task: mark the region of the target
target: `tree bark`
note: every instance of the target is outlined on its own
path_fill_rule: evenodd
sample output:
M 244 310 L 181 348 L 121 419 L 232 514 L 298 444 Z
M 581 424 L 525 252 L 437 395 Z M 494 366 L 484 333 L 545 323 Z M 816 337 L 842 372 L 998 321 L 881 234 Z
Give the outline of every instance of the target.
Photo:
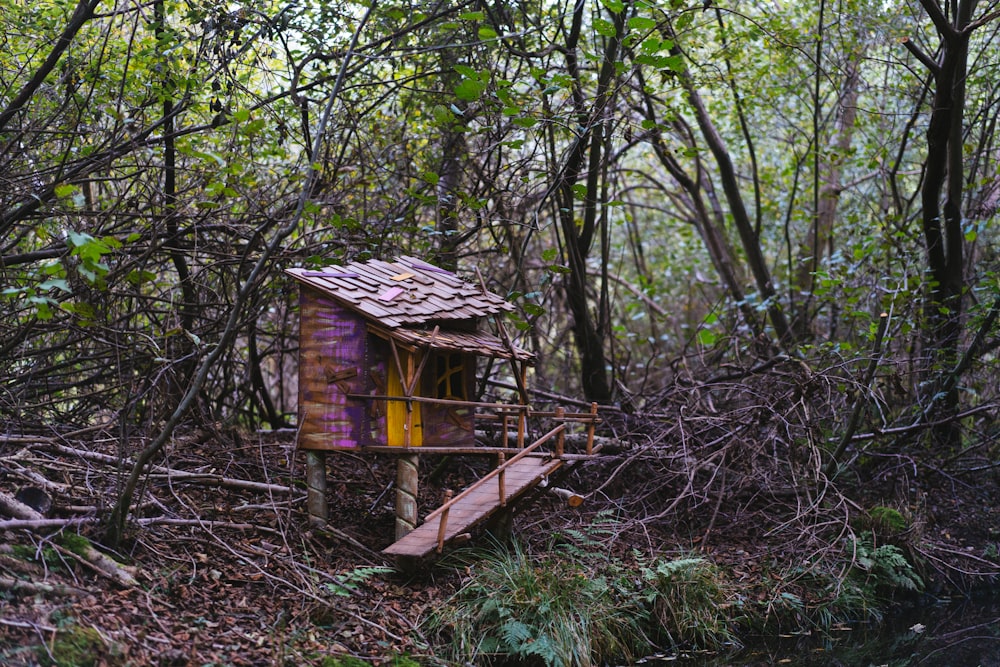
M 588 289 L 587 261 L 598 226 L 598 207 L 603 204 L 598 195 L 606 159 L 604 148 L 607 130 L 607 116 L 614 94 L 613 82 L 627 13 L 624 9 L 614 16 L 615 35 L 609 38 L 603 55 L 593 107 L 586 110 L 578 85 L 574 94 L 574 106 L 583 131 L 571 149 L 554 190 L 558 201 L 560 227 L 565 243 L 569 271 L 565 288 L 567 303 L 573 319 L 573 337 L 580 358 L 582 390 L 587 400 L 602 403 L 611 402 L 611 392 L 607 369 L 608 364 L 604 349 L 604 332 L 600 325 L 608 320 L 603 312 L 595 319 L 591 311 Z M 579 82 L 580 74 L 575 52 L 581 28 L 585 2 L 575 5 L 572 25 L 567 42 L 567 67 L 575 81 Z M 587 164 L 582 223 L 578 224 L 576 214 L 577 184 L 583 172 L 585 158 Z M 600 300 L 601 308 L 606 307 L 606 301 Z M 601 225 L 607 221 L 601 216 Z
M 921 4 L 932 20 L 941 38 L 940 56 L 936 62 L 923 53 L 912 41 L 906 40 L 902 43 L 933 75 L 935 87 L 930 120 L 927 131 L 927 155 L 924 179 L 921 191 L 922 223 L 930 280 L 924 302 L 924 318 L 923 331 L 930 376 L 945 377 L 956 365 L 963 318 L 964 264 L 964 236 L 962 228 L 962 195 L 964 175 L 963 137 L 966 75 L 971 18 L 975 0 L 960 0 L 951 21 L 943 14 L 939 5 L 932 0 L 921 0 Z M 960 427 L 955 421 L 947 418 L 958 412 L 959 402 L 957 383 L 945 388 L 940 401 L 935 397 L 941 388 L 938 382 L 925 383 L 930 393 L 923 398 L 939 406 L 931 419 L 942 424 L 934 430 L 937 444 L 952 447 L 960 446 Z

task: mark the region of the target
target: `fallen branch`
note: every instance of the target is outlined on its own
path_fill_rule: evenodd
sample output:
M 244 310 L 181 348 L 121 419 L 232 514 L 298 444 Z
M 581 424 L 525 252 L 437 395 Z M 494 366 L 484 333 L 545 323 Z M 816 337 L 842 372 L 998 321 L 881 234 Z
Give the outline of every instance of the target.
M 33 530 L 39 530 L 55 528 L 65 528 L 71 526 L 82 525 L 90 523 L 94 523 L 99 520 L 95 517 L 86 517 L 84 518 L 56 519 L 13 519 L 0 521 L 0 530 L 16 530 L 20 529 Z
M 130 588 L 139 585 L 134 575 L 133 568 L 123 565 L 96 549 L 88 542 L 83 545 L 79 545 L 72 550 L 55 543 L 51 544 L 60 554 L 91 568 L 96 573 L 124 587 Z
M 36 595 L 45 595 L 74 596 L 88 594 L 89 591 L 66 585 L 22 580 L 5 576 L 0 576 L 0 590 L 13 593 Z M 0 624 L 16 627 L 22 627 L 31 628 L 36 626 L 32 624 L 11 621 L 6 619 L 0 619 Z M 45 629 L 45 626 L 37 626 Z
M 21 502 L 14 497 L 4 492 L 0 491 L 0 514 L 16 519 L 34 521 L 45 519 L 43 515 L 31 507 Z
M 184 482 L 207 486 L 218 487 L 236 490 L 244 490 L 272 494 L 290 494 L 296 491 L 293 487 L 225 477 L 216 474 L 184 471 L 159 465 L 149 465 L 148 469 L 150 478 L 166 479 L 172 482 Z M 68 446 L 47 438 L 36 438 L 31 441 L 55 452 L 93 462 L 114 466 L 123 465 L 127 467 L 133 466 L 135 462 L 130 459 L 121 460 L 118 457 Z

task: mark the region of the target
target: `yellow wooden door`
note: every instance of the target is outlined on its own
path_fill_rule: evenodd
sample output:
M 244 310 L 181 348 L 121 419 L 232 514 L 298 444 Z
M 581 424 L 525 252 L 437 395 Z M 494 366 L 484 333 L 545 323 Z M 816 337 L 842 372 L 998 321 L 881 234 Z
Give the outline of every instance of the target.
M 420 402 L 412 402 L 412 412 L 408 412 L 406 401 L 392 400 L 387 402 L 387 445 L 392 446 L 406 446 L 417 447 L 422 445 L 423 431 Z M 405 396 L 403 381 L 400 376 L 399 371 L 394 361 L 390 360 L 387 387 L 387 396 Z M 416 362 L 415 355 L 403 350 L 399 350 L 400 364 L 411 380 L 416 371 Z M 415 393 L 419 395 L 420 385 L 419 381 L 416 385 Z M 409 440 L 406 439 L 409 432 Z

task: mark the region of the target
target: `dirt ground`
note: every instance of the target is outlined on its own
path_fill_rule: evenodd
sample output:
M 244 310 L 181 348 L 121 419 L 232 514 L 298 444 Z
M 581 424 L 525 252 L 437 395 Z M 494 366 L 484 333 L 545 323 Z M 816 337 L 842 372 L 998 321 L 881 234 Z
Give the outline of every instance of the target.
M 21 529 L 9 519 L 0 522 L 0 659 L 4 665 L 330 665 L 332 657 L 354 656 L 382 665 L 393 656 L 408 656 L 425 665 L 436 661 L 419 625 L 430 610 L 454 592 L 465 574 L 460 568 L 430 564 L 415 573 L 399 574 L 379 552 L 393 540 L 394 459 L 349 453 L 329 456 L 330 530 L 312 529 L 306 518 L 303 456 L 294 449 L 294 432 L 241 433 L 200 428 L 178 433 L 166 454 L 141 486 L 126 541 L 113 556 L 122 566 L 119 571 L 105 571 L 90 557 L 78 554 L 77 533 L 98 543 L 100 523 L 121 482 L 119 438 L 99 430 L 65 436 L 52 434 L 0 439 L 0 490 L 12 495 L 24 487 L 40 487 L 54 501 L 45 518 L 56 521 L 48 528 Z M 734 581 L 755 587 L 767 562 L 792 557 L 781 550 L 802 548 L 763 528 L 776 520 L 764 515 L 774 502 L 743 501 L 694 503 L 669 514 L 649 505 L 645 522 L 632 522 L 640 507 L 657 502 L 655 493 L 643 494 L 632 474 L 618 474 L 627 456 L 621 452 L 577 467 L 564 482 L 590 498 L 581 509 L 570 509 L 547 493 L 521 505 L 512 525 L 516 538 L 540 548 L 559 529 L 585 526 L 599 513 L 614 512 L 623 528 L 608 548 L 658 553 L 699 551 L 718 563 Z M 987 582 L 997 571 L 1000 519 L 996 484 L 974 484 L 942 476 L 905 480 L 915 522 L 908 530 L 919 531 L 929 580 L 940 590 Z M 455 458 L 425 462 L 421 499 L 424 509 L 437 505 L 444 488 L 460 489 L 487 470 L 484 459 Z M 908 469 L 899 465 L 872 482 L 871 502 L 887 502 Z M 734 490 L 734 500 L 753 491 Z M 128 455 L 144 443 L 133 442 Z M 625 502 L 630 493 L 640 500 Z

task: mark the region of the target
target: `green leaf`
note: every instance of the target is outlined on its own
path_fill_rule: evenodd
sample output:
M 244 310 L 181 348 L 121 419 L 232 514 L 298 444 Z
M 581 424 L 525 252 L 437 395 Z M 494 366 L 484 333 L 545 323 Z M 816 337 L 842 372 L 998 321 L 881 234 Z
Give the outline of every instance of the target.
M 241 129 L 241 133 L 245 136 L 253 136 L 257 134 L 265 127 L 266 121 L 263 119 L 257 119 L 248 123 Z
M 456 96 L 461 100 L 470 102 L 478 100 L 481 96 L 485 88 L 484 84 L 477 80 L 467 78 L 462 80 L 454 90 Z
M 493 28 L 486 26 L 481 26 L 478 30 L 478 35 L 479 39 L 484 40 L 491 40 L 496 38 L 498 34 Z
M 466 12 L 459 15 L 459 19 L 467 21 L 480 21 L 485 19 L 485 13 L 481 11 L 473 11 L 471 12 Z
M 636 16 L 629 19 L 628 22 L 628 27 L 633 30 L 642 31 L 647 31 L 655 29 L 658 25 L 656 20 L 646 17 L 640 17 Z
M 533 316 L 539 316 L 545 314 L 546 310 L 545 308 L 537 304 L 528 302 L 523 304 L 523 308 L 526 313 Z
M 613 37 L 616 33 L 615 27 L 613 23 L 604 19 L 594 19 L 593 24 L 595 31 L 604 37 Z
M 52 278 L 39 284 L 37 289 L 42 290 L 57 289 L 70 294 L 72 291 L 66 279 Z
M 71 184 L 61 184 L 55 187 L 54 192 L 57 197 L 62 198 L 71 195 L 76 190 L 76 186 Z

